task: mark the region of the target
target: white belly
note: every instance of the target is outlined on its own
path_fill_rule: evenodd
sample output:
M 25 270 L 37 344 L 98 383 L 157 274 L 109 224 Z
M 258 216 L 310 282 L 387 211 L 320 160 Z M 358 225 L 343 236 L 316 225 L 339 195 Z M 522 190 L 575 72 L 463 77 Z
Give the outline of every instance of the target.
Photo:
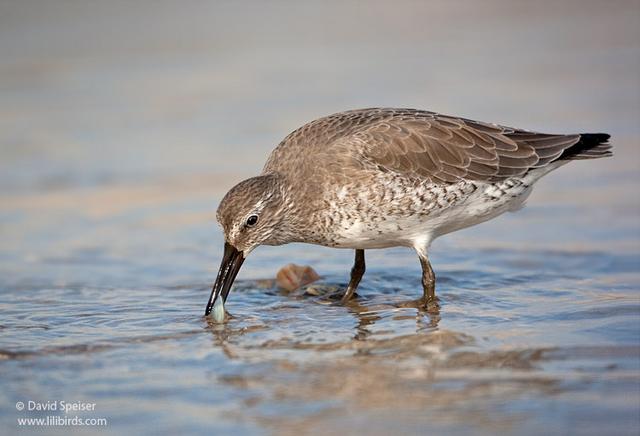
M 513 211 L 521 208 L 532 189 L 531 184 L 535 179 L 529 180 L 525 179 L 508 179 L 499 183 L 474 183 L 475 189 L 454 199 L 446 189 L 440 188 L 435 201 L 426 201 L 423 210 L 417 209 L 408 214 L 390 206 L 387 211 L 383 205 L 373 213 L 365 214 L 356 218 L 345 219 L 338 227 L 335 247 L 367 249 L 401 246 L 414 247 L 418 245 L 428 246 L 436 237 L 486 221 L 508 211 Z M 457 193 L 464 192 L 458 189 Z

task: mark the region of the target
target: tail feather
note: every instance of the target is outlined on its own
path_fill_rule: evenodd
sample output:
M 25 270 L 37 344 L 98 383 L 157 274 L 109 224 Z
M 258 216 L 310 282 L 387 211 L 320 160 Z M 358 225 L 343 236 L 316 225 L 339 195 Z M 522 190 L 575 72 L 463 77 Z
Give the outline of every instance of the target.
M 608 141 L 611 135 L 604 133 L 584 133 L 580 135 L 580 140 L 574 145 L 565 150 L 559 158 L 559 160 L 573 160 L 594 159 L 598 158 L 609 157 L 613 155 L 612 150 L 611 152 L 612 146 Z

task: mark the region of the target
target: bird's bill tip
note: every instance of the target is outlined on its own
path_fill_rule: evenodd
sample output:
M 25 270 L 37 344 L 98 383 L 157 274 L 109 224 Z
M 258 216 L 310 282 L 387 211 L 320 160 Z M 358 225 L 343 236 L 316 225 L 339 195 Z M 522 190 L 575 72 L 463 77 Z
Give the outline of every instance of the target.
M 205 311 L 205 316 L 208 316 L 211 312 L 217 299 L 221 297 L 225 303 L 230 289 L 245 259 L 244 253 L 227 242 L 225 242 L 223 256 L 218 273 L 211 292 Z

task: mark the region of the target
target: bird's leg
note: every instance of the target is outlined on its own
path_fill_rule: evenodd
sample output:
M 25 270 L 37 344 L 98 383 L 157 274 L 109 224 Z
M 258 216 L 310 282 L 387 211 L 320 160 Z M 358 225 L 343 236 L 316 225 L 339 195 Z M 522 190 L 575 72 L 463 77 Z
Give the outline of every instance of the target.
M 353 296 L 365 271 L 365 266 L 364 249 L 355 249 L 355 261 L 351 271 L 351 277 L 346 291 L 342 299 L 343 302 L 350 300 Z
M 428 311 L 434 310 L 438 311 L 438 302 L 435 293 L 435 284 L 436 278 L 428 258 L 426 252 L 421 250 L 417 250 L 422 269 L 423 300 Z

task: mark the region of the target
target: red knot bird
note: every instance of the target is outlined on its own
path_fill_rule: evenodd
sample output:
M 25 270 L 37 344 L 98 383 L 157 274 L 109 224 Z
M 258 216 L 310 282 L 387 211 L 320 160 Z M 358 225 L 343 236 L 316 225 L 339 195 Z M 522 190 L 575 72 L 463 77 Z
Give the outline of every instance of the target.
M 278 245 L 301 242 L 355 250 L 355 261 L 343 299 L 348 300 L 353 296 L 365 271 L 364 250 L 402 246 L 415 248 L 422 268 L 423 301 L 426 307 L 437 310 L 434 273 L 428 258 L 428 247 L 436 237 L 489 220 L 505 212 L 519 209 L 531 192 L 534 183 L 547 173 L 573 160 L 592 159 L 610 156 L 609 134 L 600 133 L 566 134 L 545 134 L 415 109 L 372 108 L 342 112 L 312 121 L 289 134 L 271 153 L 261 175 L 240 182 L 225 195 L 217 211 L 217 219 L 223 229 L 225 241 L 223 259 L 204 314 L 209 315 L 217 300 L 223 309 L 231 286 L 246 257 L 259 245 Z

